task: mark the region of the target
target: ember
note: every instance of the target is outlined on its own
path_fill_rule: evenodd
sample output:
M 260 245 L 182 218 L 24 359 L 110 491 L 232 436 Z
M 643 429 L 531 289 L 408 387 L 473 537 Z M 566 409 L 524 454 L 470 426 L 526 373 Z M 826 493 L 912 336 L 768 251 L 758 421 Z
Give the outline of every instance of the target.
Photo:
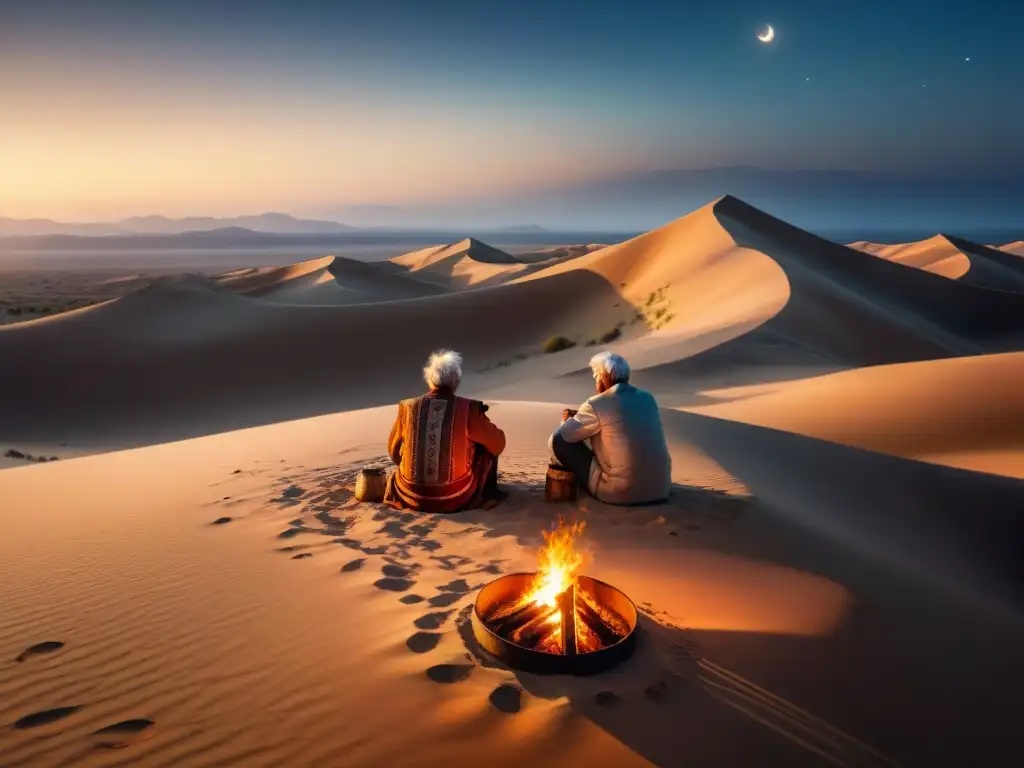
M 574 545 L 584 529 L 583 523 L 566 524 L 560 521 L 555 530 L 545 533 L 545 545 L 540 553 L 538 571 L 534 574 L 511 574 L 487 585 L 478 597 L 474 619 L 474 630 L 484 646 L 497 655 L 520 658 L 523 666 L 543 667 L 555 671 L 573 671 L 561 668 L 560 659 L 571 668 L 593 666 L 600 656 L 603 667 L 630 653 L 631 645 L 623 641 L 631 640 L 636 624 L 636 609 L 626 596 L 608 584 L 577 574 L 584 560 Z

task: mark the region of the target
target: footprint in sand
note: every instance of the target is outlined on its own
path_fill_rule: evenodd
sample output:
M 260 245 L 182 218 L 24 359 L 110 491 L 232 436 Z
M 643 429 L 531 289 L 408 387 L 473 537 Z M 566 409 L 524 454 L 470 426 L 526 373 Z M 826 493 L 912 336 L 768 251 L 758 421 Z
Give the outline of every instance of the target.
M 351 549 L 361 549 L 361 543 L 357 540 L 349 538 L 339 538 L 334 541 L 343 545 Z
M 446 607 L 458 601 L 463 597 L 463 593 L 445 592 L 429 599 L 428 602 L 432 607 Z
M 296 536 L 301 533 L 301 529 L 292 527 L 294 528 L 289 528 L 283 531 L 278 534 L 278 538 L 283 539 L 287 539 Z
M 400 602 L 404 604 L 414 604 L 424 601 L 422 600 L 426 599 L 419 595 L 414 594 L 410 594 L 400 598 Z
M 426 671 L 426 675 L 435 682 L 449 684 L 466 680 L 470 675 L 473 669 L 473 665 L 469 664 L 441 664 L 430 667 Z
M 461 594 L 467 593 L 471 589 L 465 579 L 458 579 L 438 587 L 439 591 Z
M 619 704 L 620 698 L 614 691 L 608 690 L 603 690 L 594 695 L 594 700 L 598 705 L 607 708 L 611 708 Z
M 397 565 L 390 564 L 382 566 L 381 571 L 385 576 L 403 579 L 410 575 L 410 570 L 406 568 Z
M 644 688 L 644 694 L 649 698 L 655 701 L 663 701 L 669 692 L 668 683 L 664 679 L 655 683 L 651 684 Z
M 29 729 L 44 726 L 59 721 L 72 715 L 82 709 L 81 705 L 74 706 L 62 707 L 42 711 L 30 714 L 23 717 L 14 723 L 14 728 L 20 730 Z
M 155 722 L 144 718 L 123 721 L 96 731 L 91 735 L 91 739 L 97 747 L 109 748 L 114 749 L 127 747 L 144 740 L 152 736 Z
M 420 617 L 414 621 L 414 625 L 420 629 L 439 629 L 447 620 L 453 612 L 453 610 L 441 611 L 430 613 Z
M 289 487 L 281 493 L 281 498 L 286 499 L 293 499 L 302 496 L 306 491 L 302 488 L 294 485 Z
M 23 662 L 33 656 L 51 654 L 63 648 L 66 643 L 59 641 L 46 641 L 36 644 L 26 649 L 16 657 L 15 662 Z
M 522 690 L 517 686 L 509 684 L 502 684 L 497 687 L 490 693 L 489 698 L 492 705 L 501 712 L 512 714 L 518 713 L 521 709 L 522 697 Z
M 428 632 L 418 632 L 408 638 L 406 642 L 407 647 L 414 653 L 424 653 L 428 652 L 436 647 L 440 641 L 440 634 Z
M 301 552 L 303 553 L 295 554 L 290 558 L 294 560 L 301 559 L 312 558 L 314 554 L 307 552 Z
M 229 516 L 226 516 L 215 519 L 210 525 L 223 525 L 232 522 L 232 518 Z
M 366 562 L 366 558 L 360 558 L 351 561 L 342 566 L 340 570 L 343 573 L 348 573 L 356 571 L 362 568 Z
M 385 577 L 374 582 L 374 586 L 383 590 L 397 592 L 405 591 L 415 584 L 413 581 L 401 578 Z

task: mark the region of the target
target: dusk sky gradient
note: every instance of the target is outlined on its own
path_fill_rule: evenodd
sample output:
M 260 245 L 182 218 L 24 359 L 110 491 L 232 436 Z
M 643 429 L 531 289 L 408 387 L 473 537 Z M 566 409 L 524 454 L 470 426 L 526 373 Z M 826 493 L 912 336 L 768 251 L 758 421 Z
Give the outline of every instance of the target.
M 230 215 L 280 209 L 299 215 L 336 215 L 352 204 L 411 205 L 526 193 L 626 172 L 737 166 L 789 169 L 887 170 L 904 176 L 957 175 L 983 180 L 1024 173 L 1024 62 L 1018 39 L 1024 26 L 1024 4 L 995 0 L 969 2 L 773 0 L 702 3 L 577 1 L 217 2 L 0 1 L 0 69 L 3 73 L 0 138 L 0 216 L 107 219 L 137 214 Z M 766 22 L 778 30 L 773 45 L 761 45 L 754 34 Z

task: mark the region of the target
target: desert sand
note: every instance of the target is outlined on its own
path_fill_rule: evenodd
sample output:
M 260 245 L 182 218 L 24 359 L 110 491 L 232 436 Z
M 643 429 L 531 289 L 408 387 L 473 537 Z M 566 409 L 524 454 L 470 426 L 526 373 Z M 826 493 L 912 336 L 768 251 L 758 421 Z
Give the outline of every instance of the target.
M 992 261 L 1002 285 L 965 279 L 989 253 L 948 240 L 901 251 L 829 243 L 728 197 L 623 244 L 513 255 L 470 239 L 373 264 L 329 257 L 282 267 L 162 278 L 100 304 L 0 327 L 0 447 L 60 458 L 42 463 L 10 458 L 0 474 L 0 752 L 2 765 L 590 765 L 1016 765 L 1024 761 L 1017 733 L 1024 635 L 1024 292 L 1013 290 L 1011 267 Z M 583 572 L 622 588 L 641 608 L 640 641 L 633 659 L 594 678 L 540 677 L 509 669 L 477 647 L 467 623 L 477 589 L 500 574 L 535 569 L 543 534 L 560 516 L 585 522 Z M 419 393 L 421 361 L 442 345 L 467 356 L 462 393 L 487 400 L 509 439 L 499 470 L 511 497 L 494 510 L 431 518 L 355 501 L 352 485 L 362 465 L 382 462 L 396 399 Z M 546 440 L 564 407 L 590 394 L 589 356 L 611 347 L 632 361 L 635 382 L 658 395 L 673 459 L 674 494 L 660 507 L 612 508 L 587 499 L 557 506 L 543 502 Z M 556 335 L 575 346 L 545 355 L 545 341 Z
M 940 234 L 926 240 L 894 245 L 885 245 L 861 241 L 854 243 L 852 247 L 895 262 L 918 268 L 953 279 L 959 279 L 975 285 L 1018 292 L 1024 290 L 1024 260 L 1016 257 L 1013 244 L 1000 248 L 978 244 L 962 238 Z

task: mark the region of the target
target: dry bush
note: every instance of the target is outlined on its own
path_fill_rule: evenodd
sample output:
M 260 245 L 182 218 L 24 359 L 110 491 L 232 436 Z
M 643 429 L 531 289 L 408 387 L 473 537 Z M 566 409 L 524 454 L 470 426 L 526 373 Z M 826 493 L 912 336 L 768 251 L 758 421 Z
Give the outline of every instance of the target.
M 575 342 L 563 336 L 555 336 L 548 339 L 543 346 L 543 353 L 550 354 L 569 349 L 577 345 Z

